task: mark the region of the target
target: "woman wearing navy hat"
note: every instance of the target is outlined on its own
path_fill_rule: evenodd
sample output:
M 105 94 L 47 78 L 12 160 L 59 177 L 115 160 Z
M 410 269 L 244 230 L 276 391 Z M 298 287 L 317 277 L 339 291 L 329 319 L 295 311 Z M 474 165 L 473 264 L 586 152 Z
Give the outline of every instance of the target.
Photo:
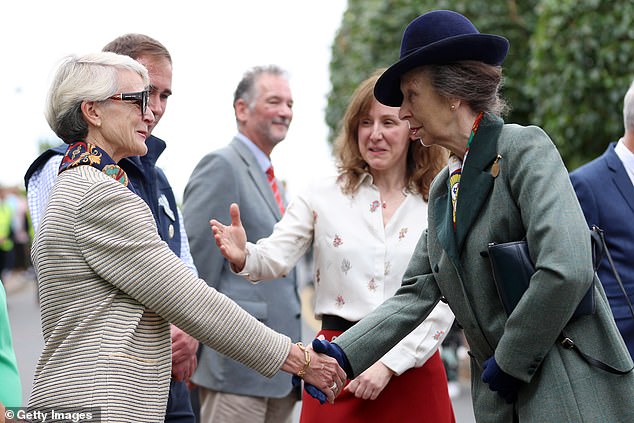
M 573 312 L 596 278 L 592 266 L 590 239 L 586 223 L 558 151 L 545 132 L 538 127 L 507 124 L 500 118 L 506 107 L 498 94 L 502 79 L 502 63 L 508 51 L 508 41 L 504 37 L 479 33 L 467 18 L 453 11 L 439 10 L 424 14 L 410 23 L 404 33 L 399 61 L 386 70 L 375 85 L 375 97 L 388 106 L 400 106 L 400 118 L 409 121 L 412 136 L 418 137 L 425 146 L 440 145 L 451 151 L 448 163 L 431 185 L 428 210 L 428 231 L 420 238 L 399 292 L 333 342 L 314 340 L 314 348 L 337 357 L 350 376 L 355 378 L 425 318 L 441 299 L 447 301 L 463 329 L 470 349 L 473 405 L 477 422 L 634 422 L 634 378 L 632 360 L 616 327 L 600 283 L 594 283 L 596 313 L 572 319 Z M 486 252 L 489 242 L 501 243 L 526 239 L 536 270 L 525 293 L 510 315 L 506 314 L 496 290 Z

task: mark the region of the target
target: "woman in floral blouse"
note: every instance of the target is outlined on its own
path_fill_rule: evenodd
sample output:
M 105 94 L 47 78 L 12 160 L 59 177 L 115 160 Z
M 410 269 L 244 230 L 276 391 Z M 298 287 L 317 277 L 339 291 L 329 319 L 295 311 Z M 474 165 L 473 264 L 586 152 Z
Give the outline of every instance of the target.
M 382 105 L 374 98 L 373 89 L 380 72 L 376 72 L 359 86 L 353 95 L 344 117 L 342 129 L 335 144 L 339 175 L 314 183 L 292 202 L 271 236 L 254 244 L 246 242 L 246 234 L 241 224 L 237 205 L 231 205 L 232 224 L 228 227 L 212 219 L 212 228 L 222 253 L 232 264 L 233 269 L 254 282 L 278 277 L 288 272 L 312 245 L 314 256 L 315 316 L 322 321 L 322 329 L 318 334 L 330 341 L 366 315 L 395 293 L 417 242 L 426 227 L 428 190 L 432 180 L 446 161 L 445 149 L 425 146 L 417 140 L 411 140 L 408 123 L 398 118 L 399 108 Z M 334 405 L 324 404 L 304 393 L 301 422 L 325 422 L 412 421 L 454 422 L 454 416 L 447 390 L 447 380 L 438 349 L 453 321 L 453 315 L 447 305 L 441 302 L 423 323 L 366 371 L 350 382 L 337 398 Z

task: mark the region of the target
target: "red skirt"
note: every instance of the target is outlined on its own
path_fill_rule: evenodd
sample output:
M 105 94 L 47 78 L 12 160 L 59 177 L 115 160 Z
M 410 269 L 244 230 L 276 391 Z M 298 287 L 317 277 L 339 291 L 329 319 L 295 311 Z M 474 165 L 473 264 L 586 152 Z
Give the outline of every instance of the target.
M 438 351 L 421 367 L 409 369 L 400 376 L 393 376 L 376 400 L 365 400 L 356 398 L 353 394 L 343 389 L 332 405 L 326 402 L 322 405 L 304 391 L 300 423 L 357 423 L 379 422 L 420 423 L 424 422 L 437 423 L 455 423 L 455 419 L 451 401 L 448 393 L 445 369 Z M 333 337 L 339 335 L 341 331 L 322 330 L 317 335 L 324 335 L 327 340 L 331 341 Z

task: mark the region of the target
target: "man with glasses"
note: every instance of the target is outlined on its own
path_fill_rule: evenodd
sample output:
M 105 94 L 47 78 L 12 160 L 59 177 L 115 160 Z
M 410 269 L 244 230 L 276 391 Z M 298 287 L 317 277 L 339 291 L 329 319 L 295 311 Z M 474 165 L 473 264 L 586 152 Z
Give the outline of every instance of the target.
M 163 171 L 155 165 L 157 160 L 166 147 L 165 142 L 152 135 L 146 139 L 147 155 L 124 158 L 118 163 L 126 172 L 136 193 L 147 203 L 155 219 L 160 236 L 191 270 L 197 274 L 189 248 L 188 240 L 180 211 L 177 207 L 172 189 Z M 162 117 L 171 92 L 172 74 L 172 65 L 170 53 L 161 43 L 147 36 L 139 34 L 126 34 L 115 39 L 105 46 L 102 50 L 130 56 L 142 64 L 148 69 L 151 85 L 147 91 L 116 94 L 109 99 L 137 104 L 143 113 L 148 106 L 152 111 L 155 119 L 148 127 L 150 134 Z M 196 353 L 199 342 L 172 324 L 172 377 L 165 422 L 192 423 L 196 421 L 191 405 L 189 391 L 186 384 L 196 367 Z M 25 176 L 25 185 L 27 189 L 27 197 L 34 230 L 37 231 L 67 146 L 63 144 L 45 152 L 32 163 Z

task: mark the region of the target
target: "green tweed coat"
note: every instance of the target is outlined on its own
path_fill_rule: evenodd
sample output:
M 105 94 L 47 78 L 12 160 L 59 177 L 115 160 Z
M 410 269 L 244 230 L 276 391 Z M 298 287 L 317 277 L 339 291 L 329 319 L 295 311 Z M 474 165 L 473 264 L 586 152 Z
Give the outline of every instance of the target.
M 366 369 L 422 320 L 442 297 L 448 302 L 464 332 L 470 348 L 473 404 L 477 421 L 483 423 L 512 422 L 513 407 L 521 422 L 634 422 L 634 373 L 615 375 L 590 366 L 573 350 L 566 349 L 556 341 L 563 328 L 583 352 L 621 370 L 629 370 L 634 365 L 615 324 L 600 283 L 596 283 L 597 314 L 571 320 L 572 314 L 593 280 L 589 231 L 557 149 L 541 128 L 505 124 L 498 118 L 486 116 L 480 124 L 463 170 L 457 208 L 457 229 L 453 230 L 447 168 L 436 177 L 430 190 L 428 231 L 421 238 L 405 274 L 402 288 L 379 308 L 337 339 L 349 359 L 356 376 Z M 528 289 L 511 315 L 507 317 L 499 299 L 485 252 L 489 242 L 521 241 L 525 236 L 536 268 Z M 523 381 L 516 404 L 508 405 L 481 380 L 481 363 L 494 354 L 502 370 Z

